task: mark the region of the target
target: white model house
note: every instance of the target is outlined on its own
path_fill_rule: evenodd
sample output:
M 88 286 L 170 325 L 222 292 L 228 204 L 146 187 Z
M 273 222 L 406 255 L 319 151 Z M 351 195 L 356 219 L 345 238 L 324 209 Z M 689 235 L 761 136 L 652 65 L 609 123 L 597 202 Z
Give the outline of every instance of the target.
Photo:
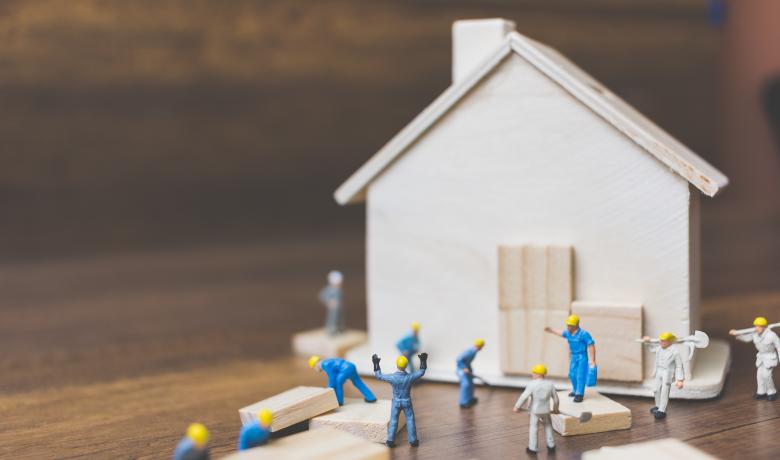
M 378 352 L 389 366 L 396 355 L 394 344 L 414 320 L 421 322 L 422 349 L 430 354 L 428 378 L 455 381 L 455 357 L 479 337 L 488 342 L 475 361 L 475 371 L 492 383 L 523 386 L 532 365 L 541 361 L 564 385 L 567 373 L 567 347 L 562 339 L 542 332 L 546 325 L 561 329 L 569 313 L 579 313 L 582 326 L 596 339 L 601 391 L 646 395 L 654 358 L 633 339 L 669 330 L 682 338 L 699 327 L 700 194 L 713 197 L 729 182 L 725 176 L 556 51 L 514 31 L 514 23 L 500 19 L 457 21 L 453 28 L 453 84 L 346 181 L 334 194 L 340 204 L 367 202 L 367 260 L 368 344 L 347 354 L 363 370 L 371 370 L 370 354 Z M 711 397 L 720 391 L 729 360 L 727 345 L 716 341 L 697 354 L 691 378 L 683 391 L 672 390 L 675 397 Z

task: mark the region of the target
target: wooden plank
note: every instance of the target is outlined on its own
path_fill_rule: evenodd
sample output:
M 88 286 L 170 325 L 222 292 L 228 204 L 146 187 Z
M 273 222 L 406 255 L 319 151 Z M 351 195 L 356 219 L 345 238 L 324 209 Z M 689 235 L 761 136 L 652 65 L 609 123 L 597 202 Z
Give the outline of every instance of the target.
M 558 414 L 552 414 L 553 428 L 563 436 L 598 433 L 632 428 L 632 420 L 631 410 L 619 403 L 593 390 L 586 389 L 585 399 L 580 403 L 574 403 L 572 398 L 567 397 L 569 390 L 559 391 L 560 405 L 559 409 L 563 412 L 577 415 L 583 412 L 588 411 L 592 413 L 592 420 L 581 424 L 577 417 Z
M 546 309 L 550 310 L 569 311 L 571 303 L 573 299 L 574 272 L 573 267 L 573 250 L 571 246 L 546 246 L 546 260 L 547 264 L 546 279 Z
M 617 446 L 605 446 L 599 449 L 588 451 L 583 454 L 582 460 L 623 460 L 629 458 L 633 460 L 685 459 L 688 460 L 716 460 L 717 458 L 705 453 L 700 450 L 677 439 L 672 438 L 663 439 Z
M 367 335 L 365 331 L 350 329 L 345 331 L 340 334 L 333 336 L 328 335 L 324 329 L 320 328 L 294 334 L 292 338 L 292 346 L 293 352 L 299 356 L 308 357 L 312 355 L 318 355 L 324 358 L 329 357 L 344 357 L 348 350 L 364 343 L 367 341 Z
M 343 431 L 328 427 L 308 431 L 274 440 L 264 446 L 250 449 L 227 456 L 224 460 L 297 460 L 301 459 L 316 460 L 329 460 L 333 459 L 350 460 L 385 460 L 390 458 L 390 450 L 384 447 Z
M 566 377 L 568 373 L 568 353 L 565 341 L 558 337 L 544 333 L 544 327 L 548 326 L 560 328 L 568 313 L 556 311 L 512 309 L 500 311 L 499 343 L 501 348 L 500 359 L 501 370 L 505 373 L 527 375 L 534 364 L 543 363 L 547 366 L 549 377 Z
M 571 312 L 581 317 L 582 327 L 590 333 L 596 342 L 597 358 L 600 379 L 633 382 L 640 382 L 643 378 L 643 352 L 642 345 L 633 341 L 643 335 L 642 305 L 638 304 L 590 301 L 574 301 L 571 305 Z
M 501 245 L 498 249 L 498 253 L 499 301 L 499 307 L 503 309 L 522 308 L 524 304 L 523 301 L 523 292 L 524 288 L 523 277 L 523 268 L 524 262 L 522 246 L 509 246 Z
M 547 283 L 548 279 L 547 262 L 547 248 L 543 246 L 524 246 L 523 251 L 523 270 L 524 300 L 523 308 L 528 309 L 538 309 L 542 310 L 547 308 Z
M 258 412 L 265 407 L 273 412 L 273 420 L 270 431 L 274 432 L 303 421 L 308 420 L 315 416 L 323 414 L 339 407 L 334 391 L 330 388 L 299 386 L 269 398 L 247 406 L 239 410 L 239 415 L 244 425 L 255 420 Z
M 329 427 L 350 433 L 373 442 L 384 443 L 387 439 L 387 432 L 390 420 L 391 400 L 381 399 L 373 403 L 367 403 L 361 398 L 345 398 L 344 405 L 333 411 L 310 419 L 309 429 L 315 429 Z M 398 432 L 405 424 L 405 417 L 401 411 L 397 427 Z

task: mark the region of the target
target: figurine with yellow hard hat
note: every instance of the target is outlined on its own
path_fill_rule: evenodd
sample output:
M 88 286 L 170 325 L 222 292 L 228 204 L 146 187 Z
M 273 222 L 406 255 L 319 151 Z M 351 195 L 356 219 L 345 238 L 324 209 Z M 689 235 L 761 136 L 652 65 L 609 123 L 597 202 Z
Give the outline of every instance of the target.
M 469 408 L 476 404 L 478 400 L 474 395 L 474 385 L 473 381 L 475 376 L 472 367 L 472 363 L 475 358 L 477 353 L 483 348 L 485 343 L 483 339 L 477 339 L 472 346 L 459 355 L 456 361 L 456 373 L 460 382 L 460 392 L 459 403 L 460 407 L 464 409 Z
M 730 330 L 729 334 L 733 336 L 738 340 L 745 342 L 753 342 L 757 350 L 755 366 L 757 367 L 757 390 L 753 397 L 754 399 L 759 400 L 765 399 L 769 401 L 773 401 L 777 400 L 777 392 L 772 375 L 773 369 L 778 366 L 778 361 L 780 353 L 780 340 L 775 332 L 770 328 L 780 326 L 780 323 L 770 325 L 765 317 L 756 317 L 753 323 L 754 327 L 738 330 Z
M 180 441 L 175 450 L 173 456 L 173 460 L 209 460 L 209 451 L 207 445 L 209 438 L 209 432 L 203 424 L 197 423 L 191 423 L 187 429 L 185 437 Z
M 557 330 L 546 326 L 545 331 L 562 337 L 567 340 L 570 352 L 570 359 L 569 376 L 572 386 L 572 392 L 568 395 L 574 398 L 574 402 L 582 402 L 584 397 L 584 392 L 586 385 L 591 386 L 595 386 L 596 382 L 597 368 L 596 357 L 595 342 L 588 332 L 580 328 L 580 320 L 579 316 L 572 314 L 565 320 L 566 330 Z
M 370 403 L 376 402 L 376 397 L 371 390 L 362 380 L 358 374 L 355 364 L 341 358 L 332 358 L 323 360 L 316 355 L 309 358 L 309 367 L 325 373 L 328 377 L 328 387 L 334 389 L 339 406 L 344 404 L 343 387 L 347 380 L 351 381 L 364 397 L 365 402 Z
M 396 344 L 397 349 L 401 355 L 407 358 L 408 365 L 411 372 L 415 370 L 413 362 L 413 357 L 418 353 L 420 346 L 419 335 L 420 327 L 420 323 L 416 321 L 411 322 L 410 331 L 401 338 Z
M 387 447 L 394 447 L 399 415 L 402 410 L 406 419 L 407 433 L 410 446 L 417 447 L 419 443 L 416 432 L 415 418 L 411 398 L 411 386 L 424 375 L 427 368 L 427 353 L 422 353 L 418 356 L 420 360 L 420 370 L 410 373 L 406 371 L 408 360 L 405 356 L 398 356 L 396 360 L 396 372 L 388 375 L 383 374 L 380 367 L 380 358 L 375 353 L 372 357 L 375 376 L 378 380 L 390 383 L 392 387 L 391 411 L 386 443 Z
M 537 364 L 531 369 L 532 379 L 518 399 L 513 408 L 513 412 L 519 412 L 524 404 L 528 401 L 528 410 L 530 414 L 529 435 L 529 444 L 526 450 L 527 454 L 536 455 L 538 443 L 538 424 L 543 422 L 548 452 L 555 452 L 555 444 L 550 413 L 558 413 L 559 405 L 559 399 L 553 383 L 546 380 L 547 368 L 542 364 Z
M 273 416 L 272 412 L 268 409 L 261 409 L 256 415 L 256 419 L 250 423 L 242 426 L 239 437 L 238 446 L 238 450 L 241 451 L 256 447 L 261 446 L 267 443 L 270 437 L 270 433 Z
M 651 345 L 650 351 L 656 353 L 655 367 L 653 372 L 655 405 L 650 411 L 658 421 L 666 417 L 666 409 L 668 404 L 672 382 L 678 389 L 682 389 L 684 385 L 685 374 L 683 366 L 683 359 L 679 352 L 678 348 L 672 345 L 677 341 L 677 337 L 671 332 L 664 332 L 659 335 L 658 339 L 654 341 L 650 337 L 646 336 L 642 338 L 642 343 Z

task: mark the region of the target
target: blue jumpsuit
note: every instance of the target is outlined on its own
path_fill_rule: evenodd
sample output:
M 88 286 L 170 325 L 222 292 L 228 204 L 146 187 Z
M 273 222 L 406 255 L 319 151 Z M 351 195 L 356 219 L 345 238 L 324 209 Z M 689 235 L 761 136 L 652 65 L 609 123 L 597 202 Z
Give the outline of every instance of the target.
M 173 456 L 173 460 L 209 460 L 209 450 L 206 448 L 201 449 L 197 448 L 195 444 L 189 437 L 185 437 L 180 441 L 175 450 Z
M 414 371 L 413 358 L 418 352 L 420 344 L 419 339 L 414 332 L 410 332 L 403 337 L 395 344 L 399 352 L 408 359 L 408 369 L 413 372 Z
M 372 402 L 376 401 L 376 397 L 358 375 L 355 364 L 340 358 L 334 358 L 321 361 L 321 367 L 328 377 L 328 387 L 334 389 L 339 406 L 344 404 L 343 389 L 343 385 L 347 380 L 351 380 L 354 385 L 361 393 L 367 402 Z
M 464 406 L 470 404 L 474 397 L 473 371 L 471 364 L 479 350 L 473 345 L 457 357 L 456 364 L 456 372 L 460 382 L 460 392 L 459 405 Z M 464 372 L 464 369 L 468 369 L 469 372 Z
M 570 352 L 570 363 L 569 376 L 575 396 L 578 395 L 584 395 L 588 374 L 588 364 L 587 347 L 596 344 L 589 333 L 579 328 L 573 335 L 568 330 L 564 330 L 562 335 L 568 341 Z
M 238 450 L 241 451 L 260 446 L 268 442 L 270 435 L 270 430 L 261 426 L 259 422 L 255 421 L 252 423 L 242 426 L 239 437 L 238 444 Z
M 387 382 L 392 385 L 393 395 L 391 403 L 391 409 L 390 422 L 388 428 L 387 440 L 390 444 L 394 442 L 398 424 L 399 411 L 403 410 L 406 420 L 408 439 L 409 443 L 415 443 L 417 439 L 415 420 L 411 399 L 411 388 L 413 383 L 425 374 L 425 369 L 422 369 L 411 374 L 404 371 L 398 371 L 389 375 L 384 375 L 381 370 L 375 371 L 375 376 L 378 380 Z

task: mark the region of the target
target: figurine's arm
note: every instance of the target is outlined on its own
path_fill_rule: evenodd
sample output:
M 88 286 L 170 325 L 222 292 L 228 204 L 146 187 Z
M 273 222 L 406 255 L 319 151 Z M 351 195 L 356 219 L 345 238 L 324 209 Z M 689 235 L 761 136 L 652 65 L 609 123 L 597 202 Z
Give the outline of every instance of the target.
M 588 351 L 588 357 L 590 365 L 591 366 L 596 366 L 596 355 L 595 344 L 591 345 L 589 345 L 587 349 Z
M 544 331 L 555 335 L 563 337 L 563 331 L 559 330 L 549 327 L 545 327 Z
M 675 375 L 676 385 L 678 389 L 682 389 L 684 385 L 685 373 L 684 373 L 682 356 L 681 358 L 679 352 L 675 352 L 674 356 L 675 368 Z
M 422 377 L 427 369 L 427 363 L 428 353 L 422 353 L 418 355 L 420 362 L 420 369 L 412 374 L 412 381 L 416 380 Z
M 527 387 L 526 388 L 520 396 L 516 402 L 513 408 L 514 413 L 515 412 L 519 412 L 524 404 L 529 398 L 531 394 L 530 389 L 531 388 Z
M 389 382 L 389 378 L 383 375 L 380 366 L 380 358 L 375 353 L 373 356 L 372 354 L 372 359 L 374 370 L 374 374 L 377 379 L 378 380 L 382 381 Z
M 780 358 L 780 339 L 775 333 L 775 335 L 772 341 L 772 345 L 774 346 L 779 358 Z M 774 331 L 769 331 L 772 332 Z
M 753 334 L 755 331 L 755 327 L 737 330 L 733 329 L 729 331 L 729 335 L 735 336 L 735 339 L 744 342 L 751 342 L 753 339 Z
M 559 398 L 557 392 L 558 391 L 553 390 L 552 395 L 553 404 L 553 408 L 552 409 L 553 413 L 559 413 Z

